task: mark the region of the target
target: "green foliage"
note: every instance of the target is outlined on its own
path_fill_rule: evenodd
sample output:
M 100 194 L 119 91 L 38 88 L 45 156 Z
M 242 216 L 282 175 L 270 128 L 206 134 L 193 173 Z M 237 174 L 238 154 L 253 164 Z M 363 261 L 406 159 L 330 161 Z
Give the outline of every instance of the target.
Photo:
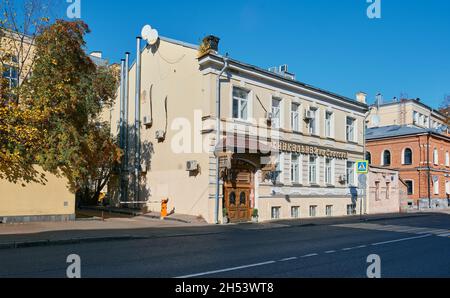
M 41 124 L 45 131 L 41 136 L 45 141 L 41 143 L 41 150 L 35 154 L 36 162 L 46 171 L 56 174 L 61 174 L 69 179 L 69 188 L 74 192 L 80 191 L 91 196 L 97 196 L 106 184 L 116 163 L 120 160 L 121 153 L 110 133 L 109 126 L 99 120 L 103 108 L 111 105 L 116 90 L 117 82 L 112 71 L 106 67 L 96 67 L 84 50 L 85 44 L 84 37 L 89 31 L 88 25 L 80 21 L 69 22 L 60 20 L 46 29 L 36 39 L 36 59 L 31 79 L 24 86 L 22 92 L 24 97 L 31 99 L 33 109 L 40 111 L 45 115 L 45 121 Z

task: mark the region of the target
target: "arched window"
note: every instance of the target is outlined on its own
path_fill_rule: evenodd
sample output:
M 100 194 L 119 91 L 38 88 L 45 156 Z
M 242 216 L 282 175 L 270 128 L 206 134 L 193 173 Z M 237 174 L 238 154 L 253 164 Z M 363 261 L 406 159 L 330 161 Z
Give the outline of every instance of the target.
M 404 150 L 403 160 L 403 164 L 406 165 L 412 165 L 413 161 L 412 149 L 408 148 Z
M 366 157 L 365 157 L 369 164 L 370 166 L 372 164 L 372 160 L 371 153 L 370 152 L 366 152 Z
M 383 153 L 383 165 L 386 166 L 390 166 L 391 164 L 391 155 L 390 151 L 386 150 Z

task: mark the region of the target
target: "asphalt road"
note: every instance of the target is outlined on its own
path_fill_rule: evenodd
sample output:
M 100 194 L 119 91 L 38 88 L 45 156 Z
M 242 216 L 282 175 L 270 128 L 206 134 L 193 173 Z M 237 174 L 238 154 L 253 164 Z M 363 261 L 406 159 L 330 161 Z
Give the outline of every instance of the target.
M 73 254 L 81 256 L 81 277 L 139 277 L 254 278 L 315 277 L 365 277 L 368 268 L 367 257 L 375 253 L 381 258 L 381 277 L 450 277 L 450 215 L 433 215 L 417 217 L 392 219 L 366 223 L 355 222 L 342 225 L 296 226 L 293 222 L 285 221 L 278 225 L 257 226 L 247 225 L 231 227 L 217 234 L 82 244 L 0 250 L 0 277 L 51 277 L 66 278 L 67 256 Z

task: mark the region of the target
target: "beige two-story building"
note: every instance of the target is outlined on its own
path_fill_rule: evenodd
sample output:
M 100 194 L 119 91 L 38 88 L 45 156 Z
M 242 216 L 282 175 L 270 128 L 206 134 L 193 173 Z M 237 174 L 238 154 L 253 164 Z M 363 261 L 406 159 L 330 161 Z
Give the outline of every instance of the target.
M 266 70 L 219 54 L 217 38 L 210 36 L 205 38 L 201 47 L 162 37 L 153 45 L 148 45 L 139 52 L 140 58 L 124 74 L 123 84 L 110 116 L 114 134 L 122 134 L 126 155 L 122 175 L 126 191 L 116 198 L 123 205 L 142 205 L 153 211 L 160 211 L 161 199 L 169 199 L 169 211 L 204 217 L 209 223 L 222 222 L 224 214 L 232 222 L 250 221 L 257 212 L 261 220 L 352 215 L 358 211 L 361 200 L 357 188 L 356 162 L 364 157 L 364 119 L 368 110 L 364 94 L 360 93 L 355 100 L 300 82 L 285 66 Z M 140 164 L 136 180 L 135 164 Z M 135 102 L 139 103 L 138 112 Z

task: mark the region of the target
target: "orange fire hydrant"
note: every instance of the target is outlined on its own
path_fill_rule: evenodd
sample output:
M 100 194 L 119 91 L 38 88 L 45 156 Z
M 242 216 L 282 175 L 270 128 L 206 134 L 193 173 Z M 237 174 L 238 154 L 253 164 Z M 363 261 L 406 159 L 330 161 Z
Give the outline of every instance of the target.
M 169 199 L 165 199 L 161 201 L 161 219 L 165 219 L 163 218 L 167 217 L 168 213 L 168 205 Z

